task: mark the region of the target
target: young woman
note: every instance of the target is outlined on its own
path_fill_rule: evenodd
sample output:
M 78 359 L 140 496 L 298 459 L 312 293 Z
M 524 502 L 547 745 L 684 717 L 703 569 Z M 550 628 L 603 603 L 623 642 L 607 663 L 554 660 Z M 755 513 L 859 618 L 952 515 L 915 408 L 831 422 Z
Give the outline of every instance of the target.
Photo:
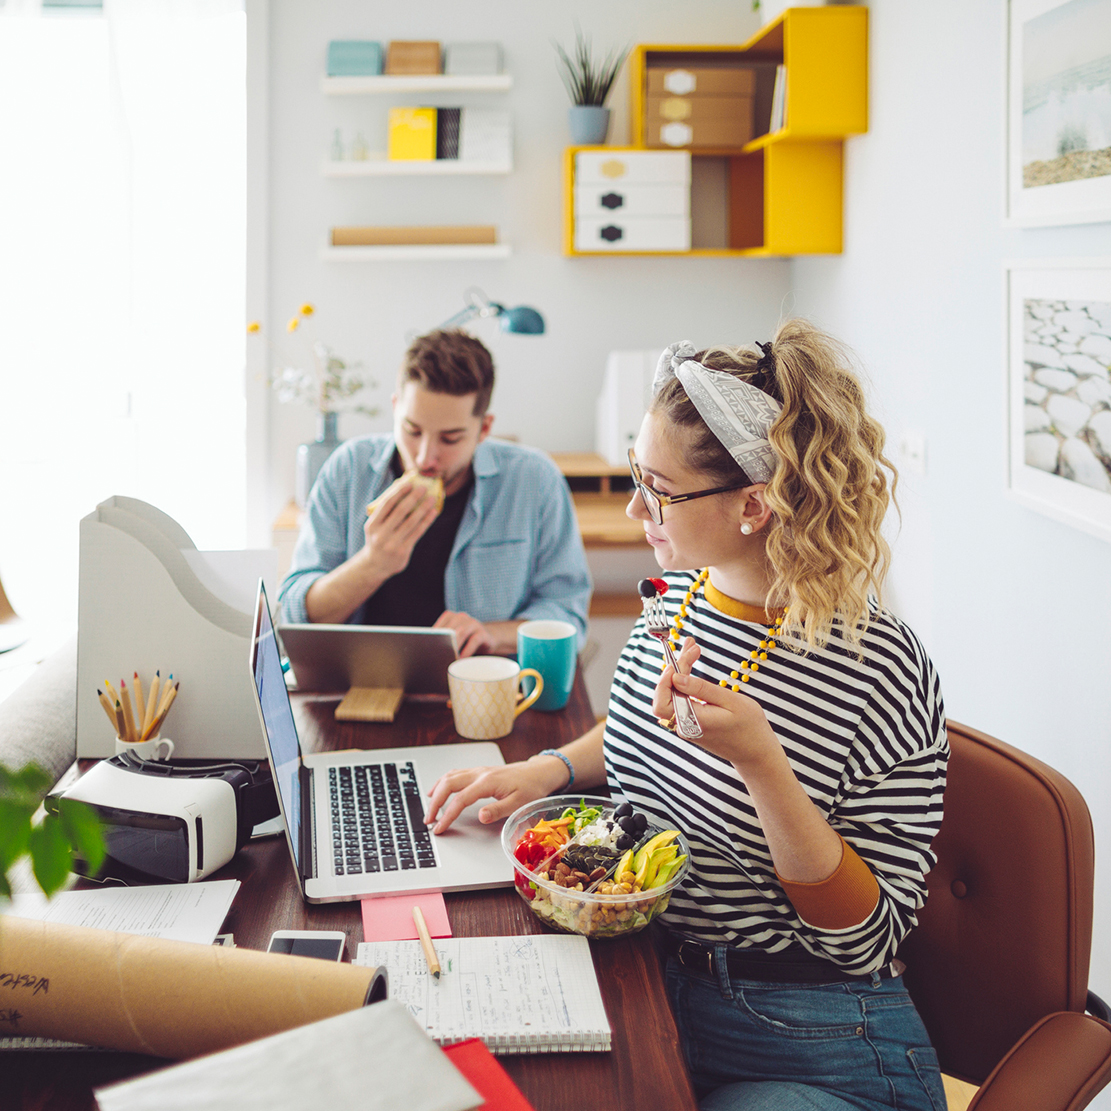
M 450 772 L 434 786 L 428 816 L 437 833 L 477 799 L 494 798 L 479 811 L 482 821 L 497 821 L 533 798 L 604 783 L 660 825 L 682 829 L 691 844 L 692 871 L 659 920 L 667 928 L 668 990 L 702 1108 L 939 1111 L 946 1106 L 936 1056 L 901 980 L 896 951 L 924 900 L 932 839 L 940 823 L 947 749 L 942 702 L 935 670 L 913 633 L 878 602 L 889 553 L 880 528 L 891 497 L 881 427 L 865 411 L 861 388 L 841 347 L 804 321 L 788 321 L 760 352 L 672 345 L 660 360 L 652 403 L 629 459 L 636 486 L 626 513 L 642 523 L 668 587 L 663 599 L 680 651 L 676 672 L 639 620 L 617 667 L 606 722 L 560 750 L 507 767 Z M 690 697 L 704 735 L 695 743 L 675 731 L 675 695 Z

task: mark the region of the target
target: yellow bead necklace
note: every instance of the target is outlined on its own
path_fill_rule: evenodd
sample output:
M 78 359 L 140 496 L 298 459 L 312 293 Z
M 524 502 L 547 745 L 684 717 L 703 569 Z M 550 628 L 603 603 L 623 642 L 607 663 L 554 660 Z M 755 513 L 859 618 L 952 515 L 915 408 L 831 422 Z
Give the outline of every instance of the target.
M 753 674 L 759 671 L 761 662 L 768 660 L 768 654 L 777 647 L 776 639 L 780 634 L 783 623 L 788 613 L 787 608 L 767 627 L 765 636 L 760 641 L 758 647 L 750 652 L 749 658 L 741 662 L 738 670 L 731 671 L 729 679 L 719 679 L 719 686 L 729 688 L 735 692 L 740 691 L 740 684 L 749 682 Z M 709 575 L 709 567 L 700 571 L 695 581 L 685 595 L 673 620 L 673 628 L 669 637 L 674 647 L 678 650 L 682 637 L 682 628 L 690 605 L 699 591 L 703 590 Z M 667 666 L 666 655 L 663 662 L 663 668 Z

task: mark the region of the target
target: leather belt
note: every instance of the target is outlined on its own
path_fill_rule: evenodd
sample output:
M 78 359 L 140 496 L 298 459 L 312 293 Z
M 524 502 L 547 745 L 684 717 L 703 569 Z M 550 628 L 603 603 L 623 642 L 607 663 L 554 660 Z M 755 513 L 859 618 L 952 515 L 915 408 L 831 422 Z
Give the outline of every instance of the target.
M 873 973 L 857 974 L 849 973 L 832 962 L 815 959 L 783 959 L 774 954 L 761 954 L 758 958 L 736 949 L 726 949 L 726 965 L 731 978 L 774 983 L 827 983 L 857 981 L 872 981 Z M 716 976 L 713 958 L 714 946 L 676 935 L 668 935 L 666 950 L 684 969 L 711 977 Z M 906 967 L 901 961 L 894 960 L 877 971 L 881 980 L 900 976 Z

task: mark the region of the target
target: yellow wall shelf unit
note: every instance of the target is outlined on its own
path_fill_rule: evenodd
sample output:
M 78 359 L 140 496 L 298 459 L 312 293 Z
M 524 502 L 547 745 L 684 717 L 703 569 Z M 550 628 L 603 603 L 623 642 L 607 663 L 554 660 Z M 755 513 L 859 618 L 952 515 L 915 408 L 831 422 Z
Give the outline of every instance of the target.
M 737 147 L 691 147 L 691 197 L 692 239 L 690 251 L 644 252 L 576 249 L 574 234 L 576 153 L 585 148 L 570 148 L 565 159 L 565 255 L 682 253 L 697 256 L 727 255 L 757 257 L 839 253 L 842 248 L 842 150 L 844 137 L 868 131 L 867 51 L 868 9 L 857 5 L 829 5 L 820 7 L 790 8 L 741 45 L 638 45 L 630 55 L 632 136 L 632 149 L 662 149 L 648 132 L 648 88 L 650 71 L 690 67 L 751 69 L 755 77 L 753 138 Z M 785 127 L 769 133 L 776 67 L 784 66 L 786 81 Z

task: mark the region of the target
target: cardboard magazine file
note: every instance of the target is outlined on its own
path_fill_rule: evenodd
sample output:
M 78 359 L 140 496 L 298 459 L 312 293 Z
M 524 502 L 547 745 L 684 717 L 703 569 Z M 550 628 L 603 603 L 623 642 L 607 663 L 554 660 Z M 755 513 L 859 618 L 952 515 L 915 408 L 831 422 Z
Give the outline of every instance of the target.
M 200 552 L 185 531 L 168 515 L 140 500 L 116 496 L 105 501 L 80 522 L 80 556 L 77 687 L 77 756 L 101 759 L 115 754 L 115 732 L 98 701 L 97 690 L 124 679 L 130 689 L 136 670 L 147 688 L 158 670 L 165 683 L 171 674 L 182 684 L 160 734 L 174 741 L 173 759 L 267 757 L 247 663 L 258 577 L 269 580 L 277 575 L 275 551 Z
M 0 916 L 0 969 L 8 969 L 0 1011 L 0 1029 L 6 1036 L 42 1037 L 178 1060 L 222 1050 L 386 999 L 389 981 L 385 970 L 308 958 L 170 940 L 8 916 Z

